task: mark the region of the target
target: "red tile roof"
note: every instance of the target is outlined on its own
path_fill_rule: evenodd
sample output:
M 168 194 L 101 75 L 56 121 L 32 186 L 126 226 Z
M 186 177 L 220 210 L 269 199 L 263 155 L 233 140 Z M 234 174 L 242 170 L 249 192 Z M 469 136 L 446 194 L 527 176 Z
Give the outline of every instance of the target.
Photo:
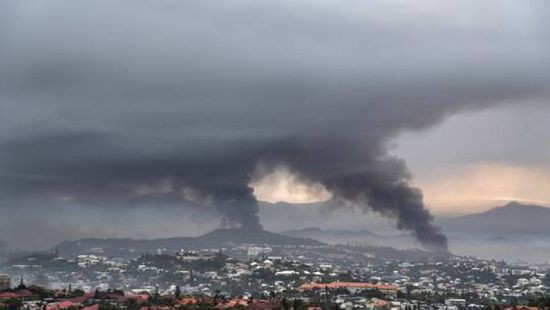
M 14 293 L 10 292 L 2 292 L 4 293 L 0 293 L 0 299 L 7 299 L 14 298 L 18 298 L 18 295 Z
M 34 293 L 30 291 L 25 289 L 26 290 L 17 291 L 15 294 L 19 297 L 30 297 L 34 295 Z
M 189 305 L 198 303 L 198 300 L 195 298 L 185 297 L 179 300 L 181 301 L 179 303 L 182 305 Z
M 78 305 L 72 302 L 67 300 L 63 300 L 58 303 L 58 308 L 60 309 L 64 309 L 68 308 L 72 306 L 74 306 Z
M 519 306 L 505 308 L 505 310 L 539 310 L 539 308 L 535 306 L 533 307 L 525 306 L 521 305 L 517 305 Z

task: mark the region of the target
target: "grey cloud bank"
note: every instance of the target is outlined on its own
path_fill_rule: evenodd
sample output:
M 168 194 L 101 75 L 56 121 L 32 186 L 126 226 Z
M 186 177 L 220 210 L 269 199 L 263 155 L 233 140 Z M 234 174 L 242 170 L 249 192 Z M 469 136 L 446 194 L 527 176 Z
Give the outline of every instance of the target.
M 430 249 L 446 250 L 446 238 L 432 223 L 420 190 L 409 185 L 410 175 L 404 162 L 387 154 L 387 140 L 404 131 L 427 129 L 455 113 L 530 99 L 547 104 L 550 79 L 549 11 L 546 2 L 484 1 L 468 4 L 461 2 L 378 3 L 357 1 L 159 1 L 53 1 L 39 4 L 5 0 L 0 6 L 0 204 L 3 214 L 2 223 L 13 222 L 9 212 L 37 214 L 54 222 L 62 205 L 77 209 L 115 212 L 138 208 L 176 215 L 169 206 L 221 218 L 225 225 L 261 229 L 256 198 L 248 184 L 258 164 L 270 168 L 284 163 L 306 181 L 322 183 L 336 200 L 353 203 L 395 219 L 398 228 L 413 232 L 421 244 Z M 14 234 L 13 225 L 3 225 L 4 235 L 24 241 L 33 234 Z M 80 226 L 76 224 L 58 235 L 70 237 Z M 25 227 L 25 216 L 18 216 L 15 222 Z M 75 223 L 83 220 L 75 213 Z

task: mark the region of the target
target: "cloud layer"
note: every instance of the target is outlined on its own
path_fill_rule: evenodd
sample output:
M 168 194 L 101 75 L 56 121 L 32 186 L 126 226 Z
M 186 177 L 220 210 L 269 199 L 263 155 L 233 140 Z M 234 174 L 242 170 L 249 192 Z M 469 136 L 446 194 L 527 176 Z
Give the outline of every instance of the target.
M 0 8 L 0 185 L 1 208 L 8 212 L 19 207 L 54 219 L 51 210 L 59 204 L 98 209 L 123 210 L 144 206 L 173 205 L 219 214 L 226 225 L 260 228 L 256 199 L 248 183 L 260 164 L 265 171 L 283 164 L 306 182 L 320 183 L 337 199 L 364 206 L 396 219 L 399 228 L 413 232 L 427 248 L 446 249 L 446 239 L 431 223 L 431 216 L 424 206 L 421 191 L 408 185 L 410 177 L 404 162 L 387 154 L 387 141 L 402 131 L 427 129 L 451 114 L 531 98 L 547 101 L 550 76 L 548 8 L 542 0 L 519 4 L 515 1 L 486 1 L 466 5 L 457 0 L 440 5 L 430 1 L 410 2 L 315 1 L 161 1 L 53 1 L 43 4 L 4 1 Z

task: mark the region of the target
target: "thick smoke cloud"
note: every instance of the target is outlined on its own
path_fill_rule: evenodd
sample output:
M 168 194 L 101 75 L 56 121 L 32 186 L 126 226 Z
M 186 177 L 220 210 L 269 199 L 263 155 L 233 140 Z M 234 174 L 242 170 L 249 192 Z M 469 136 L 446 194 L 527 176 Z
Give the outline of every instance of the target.
M 138 206 L 180 205 L 221 215 L 226 225 L 260 229 L 256 200 L 248 183 L 257 166 L 285 164 L 308 181 L 322 183 L 335 197 L 395 218 L 398 228 L 413 232 L 422 244 L 431 249 L 446 250 L 446 239 L 431 223 L 431 215 L 425 208 L 420 190 L 409 185 L 410 177 L 404 162 L 387 155 L 387 141 L 403 131 L 428 129 L 453 113 L 532 99 L 548 102 L 550 54 L 547 5 L 542 0 L 519 4 L 515 1 L 448 2 L 444 4 L 432 1 L 379 3 L 355 1 L 176 1 L 51 1 L 41 4 L 7 0 L 0 4 L 0 191 L 2 214 L 19 209 L 51 218 L 56 205 L 72 205 L 91 210 L 124 210 Z

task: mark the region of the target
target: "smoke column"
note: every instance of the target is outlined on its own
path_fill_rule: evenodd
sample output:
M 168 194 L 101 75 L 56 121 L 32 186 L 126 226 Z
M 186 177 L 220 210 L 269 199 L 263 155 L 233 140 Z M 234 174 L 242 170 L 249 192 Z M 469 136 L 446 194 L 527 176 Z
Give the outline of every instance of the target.
M 408 184 L 410 177 L 404 162 L 397 158 L 386 155 L 382 142 L 378 137 L 371 137 L 368 148 L 364 149 L 355 147 L 344 140 L 327 144 L 327 139 L 313 139 L 306 143 L 297 143 L 285 142 L 276 146 L 262 162 L 263 173 L 269 173 L 268 167 L 275 168 L 283 163 L 301 177 L 304 182 L 321 183 L 332 195 L 335 200 L 335 204 L 344 206 L 350 203 L 366 210 L 369 209 L 389 218 L 395 219 L 397 228 L 401 230 L 412 232 L 419 242 L 427 249 L 443 252 L 447 251 L 447 239 L 438 228 L 431 223 L 433 218 L 424 205 L 421 191 Z

